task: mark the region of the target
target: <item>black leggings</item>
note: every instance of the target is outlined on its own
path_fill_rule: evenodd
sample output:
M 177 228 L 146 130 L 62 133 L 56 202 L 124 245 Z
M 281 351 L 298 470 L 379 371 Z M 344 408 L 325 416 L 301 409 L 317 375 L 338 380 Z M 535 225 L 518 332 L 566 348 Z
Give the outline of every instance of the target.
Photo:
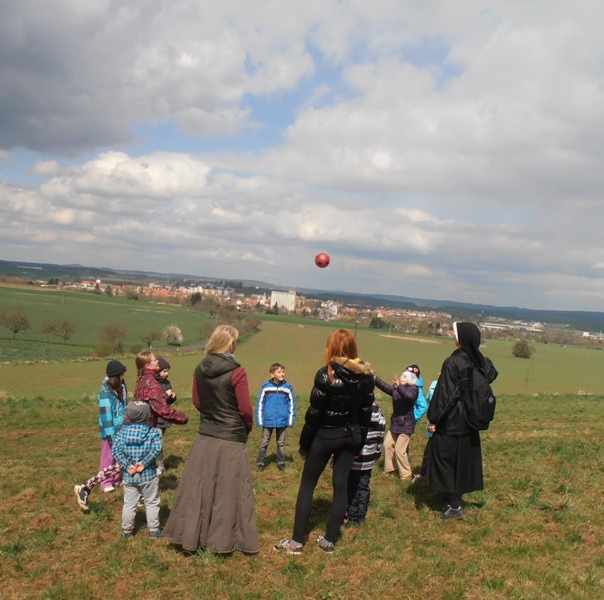
M 352 435 L 342 428 L 329 431 L 330 439 L 320 437 L 321 429 L 316 435 L 305 461 L 296 506 L 293 540 L 302 543 L 305 535 L 312 508 L 313 494 L 318 481 L 332 455 L 333 455 L 333 499 L 325 539 L 330 542 L 335 542 L 347 509 L 348 501 L 348 479 L 354 457 L 358 455 L 361 444 L 360 432 Z M 341 437 L 330 437 L 341 432 Z

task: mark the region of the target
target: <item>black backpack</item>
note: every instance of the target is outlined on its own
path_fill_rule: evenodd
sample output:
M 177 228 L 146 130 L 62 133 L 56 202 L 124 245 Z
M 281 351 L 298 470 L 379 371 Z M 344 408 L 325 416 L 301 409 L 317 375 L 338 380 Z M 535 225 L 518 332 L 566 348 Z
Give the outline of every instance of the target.
M 471 429 L 480 430 L 487 430 L 494 417 L 496 405 L 496 398 L 490 384 L 483 371 L 484 370 L 474 367 L 470 379 L 470 384 L 469 393 L 464 395 L 464 410 L 466 422 Z

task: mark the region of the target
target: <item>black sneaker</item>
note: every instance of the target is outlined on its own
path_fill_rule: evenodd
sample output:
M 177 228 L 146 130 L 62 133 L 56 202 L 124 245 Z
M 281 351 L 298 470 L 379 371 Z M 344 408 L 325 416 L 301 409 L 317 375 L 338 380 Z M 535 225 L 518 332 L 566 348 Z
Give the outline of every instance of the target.
M 277 464 L 278 468 L 280 471 L 284 471 L 286 469 L 286 465 L 284 464 Z
M 454 508 L 449 505 L 448 504 L 439 517 L 443 520 L 463 519 L 465 515 L 464 511 L 462 507 Z
M 258 464 L 257 467 L 257 472 L 262 472 L 264 469 L 265 468 L 263 464 Z
M 89 511 L 88 499 L 89 491 L 84 484 L 76 484 L 74 487 L 74 493 L 77 499 L 78 504 L 81 509 L 85 512 Z

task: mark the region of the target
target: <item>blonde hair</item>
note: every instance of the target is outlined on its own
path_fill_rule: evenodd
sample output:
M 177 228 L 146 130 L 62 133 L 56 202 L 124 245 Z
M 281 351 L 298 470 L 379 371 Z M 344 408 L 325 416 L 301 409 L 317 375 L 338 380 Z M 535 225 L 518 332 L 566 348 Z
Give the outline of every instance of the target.
M 216 354 L 220 354 L 233 351 L 232 350 L 233 343 L 237 341 L 239 334 L 238 330 L 232 326 L 228 325 L 220 325 L 216 327 L 206 345 L 205 352 L 206 355 L 210 353 Z
M 152 360 L 155 356 L 151 350 L 143 350 L 136 355 L 135 360 L 136 367 L 138 376 L 140 376 L 144 371 L 146 367 Z

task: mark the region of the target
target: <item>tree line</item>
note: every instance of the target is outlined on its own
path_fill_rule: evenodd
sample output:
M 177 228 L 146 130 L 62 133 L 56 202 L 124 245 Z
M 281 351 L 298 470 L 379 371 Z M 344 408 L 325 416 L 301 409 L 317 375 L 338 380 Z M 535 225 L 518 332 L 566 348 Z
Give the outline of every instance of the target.
M 178 347 L 182 345 L 184 338 L 182 331 L 177 324 L 170 324 L 163 328 L 151 328 L 138 336 L 138 342 L 126 349 L 126 341 L 128 337 L 128 328 L 126 323 L 120 322 L 110 322 L 102 325 L 100 329 L 100 341 L 93 349 L 93 354 L 97 356 L 104 356 L 124 354 L 127 350 L 131 352 L 138 352 L 145 347 L 151 349 L 154 343 L 164 340 L 167 345 Z M 216 325 L 222 323 L 229 324 L 237 328 L 241 338 L 257 330 L 261 322 L 258 318 L 225 310 L 221 316 L 217 311 L 213 311 L 210 315 L 216 323 L 205 322 L 200 325 L 199 332 L 199 338 L 203 341 L 208 339 Z M 47 321 L 40 329 L 40 333 L 56 336 L 65 343 L 69 341 L 78 328 L 75 322 L 67 318 L 57 318 Z M 31 329 L 31 320 L 25 311 L 2 312 L 0 314 L 0 326 L 7 328 L 11 333 L 13 339 L 17 339 L 17 335 L 22 332 Z

